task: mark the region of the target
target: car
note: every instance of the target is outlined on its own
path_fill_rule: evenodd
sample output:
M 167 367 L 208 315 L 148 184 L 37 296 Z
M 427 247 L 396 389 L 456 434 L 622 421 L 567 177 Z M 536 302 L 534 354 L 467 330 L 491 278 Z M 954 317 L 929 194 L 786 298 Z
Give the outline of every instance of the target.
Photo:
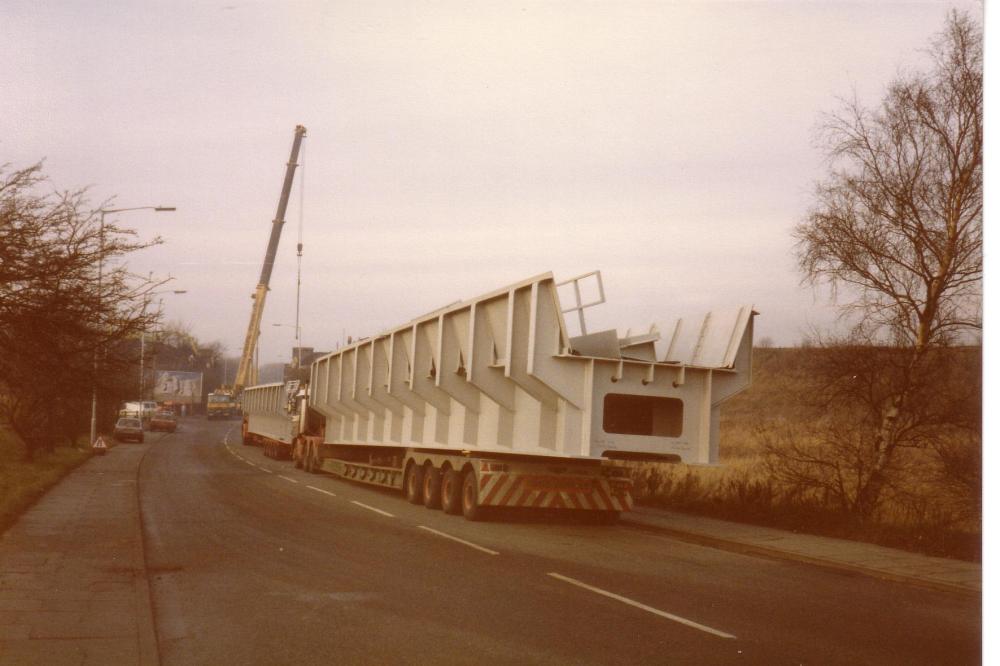
M 177 427 L 177 421 L 172 411 L 163 409 L 155 411 L 150 420 L 148 427 L 150 431 L 156 431 L 161 430 L 169 432 L 174 432 Z
M 144 440 L 144 434 L 141 420 L 137 418 L 124 417 L 119 419 L 115 425 L 113 436 L 116 441 L 127 441 L 131 440 L 142 444 Z

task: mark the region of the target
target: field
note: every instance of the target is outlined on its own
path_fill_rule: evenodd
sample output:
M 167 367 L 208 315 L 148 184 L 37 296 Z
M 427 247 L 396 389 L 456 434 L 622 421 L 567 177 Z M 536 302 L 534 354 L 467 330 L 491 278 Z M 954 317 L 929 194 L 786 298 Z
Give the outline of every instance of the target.
M 22 512 L 44 494 L 46 490 L 57 483 L 67 473 L 90 457 L 90 451 L 69 447 L 56 447 L 52 453 L 38 452 L 34 462 L 24 462 L 24 447 L 20 440 L 11 432 L 0 424 L 0 533 L 6 530 Z
M 779 430 L 792 436 L 806 437 L 809 414 L 800 403 L 805 386 L 809 349 L 755 349 L 753 387 L 723 405 L 721 422 L 720 465 L 711 467 L 676 464 L 641 464 L 635 470 L 637 503 L 803 532 L 853 539 L 940 556 L 979 561 L 981 557 L 981 509 L 979 491 L 948 482 L 942 475 L 940 462 L 928 450 L 908 450 L 901 453 L 900 471 L 874 514 L 862 521 L 817 490 L 793 485 L 778 479 L 763 448 L 769 434 Z

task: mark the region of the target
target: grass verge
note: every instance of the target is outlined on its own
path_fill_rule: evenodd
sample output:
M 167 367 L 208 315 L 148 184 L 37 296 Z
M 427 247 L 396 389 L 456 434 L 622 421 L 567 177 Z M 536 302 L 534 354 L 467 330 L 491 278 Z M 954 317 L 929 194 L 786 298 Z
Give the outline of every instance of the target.
M 16 435 L 0 425 L 0 534 L 6 531 L 18 518 L 24 512 L 67 474 L 92 456 L 89 450 L 70 447 L 58 447 L 51 453 L 39 452 L 33 462 L 24 462 L 24 445 Z
M 719 467 L 700 467 L 683 465 L 643 464 L 633 468 L 634 488 L 637 504 L 743 523 L 754 524 L 795 532 L 866 542 L 928 555 L 979 562 L 982 554 L 981 533 L 976 524 L 955 519 L 954 515 L 935 506 L 932 495 L 920 504 L 931 505 L 914 507 L 914 500 L 890 496 L 873 519 L 862 523 L 811 496 L 802 494 L 769 478 L 757 460 L 742 459 Z
M 931 555 L 979 562 L 982 556 L 981 492 L 967 483 L 956 483 L 957 477 L 944 474 L 943 460 L 927 449 L 904 449 L 897 453 L 896 466 L 876 510 L 863 520 L 849 512 L 836 495 L 821 487 L 784 480 L 769 467 L 762 435 L 781 429 L 799 442 L 809 437 L 815 412 L 807 407 L 802 397 L 814 386 L 810 372 L 811 356 L 818 352 L 808 349 L 758 349 L 754 359 L 754 382 L 750 389 L 727 402 L 721 411 L 719 467 L 639 462 L 632 466 L 635 498 L 638 504 L 798 532 L 862 541 Z M 978 357 L 956 353 L 955 363 L 977 363 Z M 938 442 L 947 442 L 947 432 L 941 430 Z M 848 464 L 843 467 L 849 472 L 857 468 Z M 979 372 L 973 365 L 969 373 Z

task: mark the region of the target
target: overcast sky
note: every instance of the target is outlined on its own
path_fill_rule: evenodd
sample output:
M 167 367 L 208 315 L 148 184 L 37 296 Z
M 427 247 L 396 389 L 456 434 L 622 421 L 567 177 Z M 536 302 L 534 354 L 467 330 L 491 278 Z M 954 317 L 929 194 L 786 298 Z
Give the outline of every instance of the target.
M 296 242 L 302 220 L 302 330 L 305 345 L 330 350 L 346 335 L 365 336 L 451 303 L 551 269 L 559 279 L 600 268 L 609 301 L 587 317 L 590 329 L 634 326 L 740 303 L 757 306 L 757 337 L 795 345 L 810 328 L 831 323 L 826 292 L 800 286 L 790 232 L 803 215 L 824 162 L 811 137 L 821 113 L 837 109 L 837 98 L 853 94 L 873 104 L 897 72 L 925 65 L 922 52 L 952 6 L 981 13 L 979 2 L 455 2 L 48 2 L 5 0 L 0 5 L 0 161 L 18 169 L 42 159 L 54 186 L 66 190 L 89 185 L 94 205 L 111 196 L 117 206 L 173 205 L 177 213 L 130 212 L 118 218 L 147 237 L 160 233 L 166 244 L 130 258 L 131 271 L 173 276 L 186 295 L 164 297 L 166 316 L 186 322 L 203 342 L 219 340 L 235 355 L 242 343 L 296 123 L 309 128 L 261 329 L 262 360 L 289 359 L 294 337 Z

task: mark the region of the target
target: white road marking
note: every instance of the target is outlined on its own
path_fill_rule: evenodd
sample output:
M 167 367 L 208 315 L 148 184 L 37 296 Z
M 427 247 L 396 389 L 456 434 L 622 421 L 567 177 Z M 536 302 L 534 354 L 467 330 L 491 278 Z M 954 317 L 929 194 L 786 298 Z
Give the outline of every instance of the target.
M 352 500 L 351 503 L 388 517 L 396 517 L 392 514 L 387 512 L 360 502 Z
M 278 475 L 278 477 L 290 482 L 298 484 L 299 483 L 296 479 L 282 475 Z
M 692 628 L 726 639 L 735 639 L 735 636 L 679 616 L 668 613 L 622 596 L 598 588 L 551 571 L 549 576 L 626 604 L 646 611 Z
M 442 537 L 462 544 L 480 551 L 493 555 L 498 555 L 498 552 L 478 545 L 474 543 L 465 540 L 448 534 L 419 524 L 418 528 L 432 533 Z
M 305 486 L 309 489 L 328 495 L 334 497 L 337 495 L 329 491 L 322 489 L 309 485 Z

